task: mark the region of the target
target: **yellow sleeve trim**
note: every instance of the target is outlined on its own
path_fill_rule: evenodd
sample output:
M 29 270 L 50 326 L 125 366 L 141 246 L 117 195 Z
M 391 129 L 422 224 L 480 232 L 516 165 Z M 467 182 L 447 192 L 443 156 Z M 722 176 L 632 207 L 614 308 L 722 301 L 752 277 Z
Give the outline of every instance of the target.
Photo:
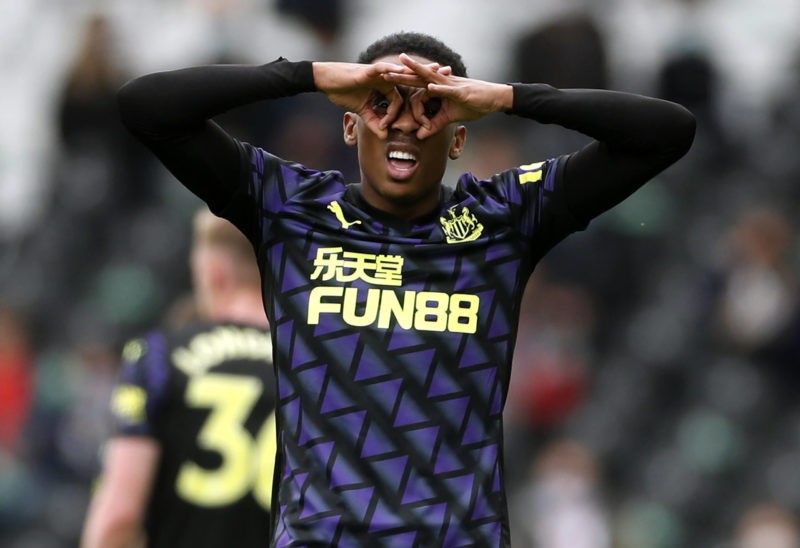
M 111 402 L 112 412 L 118 417 L 130 423 L 140 423 L 144 421 L 145 417 L 146 393 L 144 389 L 140 387 L 131 385 L 120 385 L 114 391 L 112 395 Z
M 521 184 L 537 182 L 542 179 L 542 168 L 546 162 L 537 162 L 529 164 L 522 165 L 518 168 L 522 171 L 519 175 L 519 183 Z
M 542 178 L 542 171 L 534 171 L 532 172 L 528 172 L 520 173 L 519 180 L 520 184 L 536 182 L 540 181 Z

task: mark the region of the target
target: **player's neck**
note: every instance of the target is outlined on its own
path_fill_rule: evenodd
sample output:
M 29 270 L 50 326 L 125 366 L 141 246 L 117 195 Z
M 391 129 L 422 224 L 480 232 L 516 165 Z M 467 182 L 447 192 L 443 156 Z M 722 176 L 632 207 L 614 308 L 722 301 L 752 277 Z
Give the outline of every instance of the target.
M 433 216 L 438 216 L 441 203 L 447 199 L 452 191 L 443 185 L 439 187 L 435 199 L 432 197 L 427 203 L 417 204 L 413 207 L 405 208 L 400 207 L 395 204 L 387 207 L 387 203 L 379 199 L 376 206 L 374 196 L 372 201 L 368 200 L 369 190 L 365 194 L 363 183 L 350 184 L 345 198 L 366 211 L 381 222 L 391 225 L 395 222 L 402 224 L 415 224 L 428 221 Z
M 268 323 L 259 293 L 250 291 L 234 293 L 220 298 L 210 307 L 209 318 L 213 321 L 230 321 L 264 328 L 268 327 Z

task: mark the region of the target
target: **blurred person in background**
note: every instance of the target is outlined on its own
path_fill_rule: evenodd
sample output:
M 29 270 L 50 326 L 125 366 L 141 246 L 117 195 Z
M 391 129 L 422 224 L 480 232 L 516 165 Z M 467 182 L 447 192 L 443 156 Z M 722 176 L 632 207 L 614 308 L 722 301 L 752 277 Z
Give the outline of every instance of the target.
M 60 192 L 56 197 L 60 204 L 76 210 L 90 228 L 108 228 L 101 223 L 112 223 L 121 215 L 126 215 L 149 203 L 154 188 L 153 177 L 144 177 L 147 167 L 152 165 L 141 146 L 134 142 L 119 121 L 116 110 L 116 89 L 129 78 L 128 68 L 120 55 L 119 41 L 112 20 L 98 12 L 87 18 L 81 44 L 65 76 L 65 81 L 57 101 L 57 124 L 62 152 L 55 176 L 59 184 L 57 188 Z
M 666 57 L 658 72 L 656 85 L 658 90 L 658 96 L 687 106 L 698 119 L 698 131 L 693 151 L 698 161 L 714 169 L 727 169 L 727 164 L 735 155 L 744 153 L 741 149 L 737 149 L 724 129 L 720 120 L 721 115 L 718 95 L 720 86 L 719 69 L 714 63 L 712 57 L 705 51 L 682 51 Z
M 110 265 L 126 256 L 135 256 L 139 250 L 123 241 L 119 228 L 120 224 L 130 231 L 137 218 L 154 203 L 152 191 L 158 178 L 148 172 L 160 168 L 144 148 L 131 137 L 119 120 L 116 107 L 115 92 L 128 77 L 127 65 L 119 54 L 120 45 L 115 26 L 107 15 L 92 11 L 76 31 L 78 46 L 65 69 L 61 83 L 53 88 L 52 125 L 54 130 L 55 162 L 41 160 L 41 169 L 48 171 L 49 182 L 48 195 L 41 201 L 42 219 L 20 245 L 17 256 L 10 256 L 16 296 L 31 303 L 32 317 L 43 341 L 71 344 L 73 336 L 91 337 L 88 325 L 77 326 L 88 317 L 93 329 L 100 323 L 98 307 L 89 303 L 91 293 L 100 283 L 101 275 Z
M 530 463 L 528 474 L 514 504 L 514 513 L 521 538 L 515 539 L 515 546 L 538 548 L 610 548 L 612 544 L 610 513 L 603 495 L 599 460 L 588 447 L 575 440 L 554 440 L 544 447 Z
M 746 511 L 738 521 L 733 548 L 800 548 L 800 526 L 796 515 L 785 507 L 778 504 L 765 503 L 755 505 Z
M 63 144 L 68 150 L 90 145 L 101 146 L 104 140 L 116 133 L 113 118 L 107 115 L 114 105 L 114 91 L 125 79 L 125 72 L 118 62 L 113 32 L 110 22 L 104 15 L 94 14 L 86 20 L 81 44 L 67 72 L 59 103 L 59 128 Z
M 11 308 L 0 305 L 0 452 L 15 453 L 19 448 L 19 443 L 32 406 L 34 387 L 33 352 L 31 346 L 30 333 L 24 319 L 20 313 Z
M 716 341 L 722 351 L 735 353 L 762 364 L 772 377 L 773 387 L 790 402 L 794 401 L 798 392 L 797 364 L 800 359 L 800 312 L 796 268 L 794 264 L 794 239 L 792 222 L 779 208 L 765 205 L 747 208 L 738 214 L 727 233 L 724 261 L 718 274 L 714 314 Z
M 323 2 L 318 2 L 314 0 L 274 0 L 275 9 L 279 12 L 296 18 L 305 23 L 308 27 L 322 42 L 322 43 L 334 48 L 343 26 L 345 10 L 348 4 L 347 0 L 327 0 Z
M 0 542 L 5 541 L 5 535 L 10 534 L 11 528 L 24 520 L 26 505 L 15 496 L 23 492 L 26 486 L 24 443 L 24 432 L 27 427 L 33 406 L 35 387 L 34 358 L 30 331 L 27 323 L 19 311 L 8 305 L 0 304 Z
M 520 317 L 520 331 L 530 335 L 518 341 L 515 350 L 513 370 L 517 383 L 510 389 L 509 402 L 523 420 L 527 421 L 531 430 L 544 434 L 554 429 L 580 404 L 587 388 L 593 355 L 593 331 L 595 319 L 594 305 L 586 291 L 581 287 L 547 280 L 545 275 L 528 285 L 522 305 L 523 312 Z
M 273 469 L 275 448 L 274 397 L 275 383 L 272 369 L 270 333 L 261 303 L 259 275 L 251 244 L 234 226 L 203 209 L 196 214 L 190 263 L 198 318 L 170 331 L 156 330 L 125 345 L 121 372 L 112 397 L 112 412 L 117 427 L 104 450 L 104 468 L 87 514 L 81 545 L 85 548 L 107 548 L 113 546 L 185 547 L 262 546 L 269 535 Z
M 512 490 L 516 489 L 527 477 L 530 456 L 557 437 L 568 419 L 586 400 L 591 381 L 591 371 L 596 359 L 596 352 L 593 342 L 595 315 L 594 304 L 584 288 L 548 279 L 547 268 L 539 268 L 530 279 L 521 304 L 519 330 L 526 335 L 519 338 L 515 347 L 509 391 L 504 416 L 506 432 L 505 438 L 507 477 Z
M 399 32 L 371 44 L 354 63 L 277 60 L 263 65 L 219 65 L 188 68 L 140 77 L 125 85 L 118 95 L 124 122 L 185 185 L 208 204 L 211 210 L 240 227 L 256 248 L 262 268 L 265 307 L 275 336 L 275 361 L 279 371 L 280 505 L 273 545 L 317 544 L 351 546 L 399 545 L 509 545 L 509 531 L 503 472 L 502 420 L 522 292 L 535 264 L 557 243 L 621 201 L 686 154 L 694 135 L 694 116 L 677 104 L 637 95 L 601 90 L 559 90 L 545 84 L 502 84 L 469 78 L 460 56 L 431 35 Z M 318 171 L 280 158 L 234 137 L 210 120 L 217 114 L 256 101 L 318 90 L 343 109 L 343 138 L 358 151 L 361 184 L 347 184 L 339 172 Z M 460 157 L 467 138 L 464 122 L 504 112 L 534 121 L 560 125 L 591 137 L 586 147 L 554 158 L 517 166 L 481 180 L 467 173 L 449 188 L 442 180 L 448 161 Z

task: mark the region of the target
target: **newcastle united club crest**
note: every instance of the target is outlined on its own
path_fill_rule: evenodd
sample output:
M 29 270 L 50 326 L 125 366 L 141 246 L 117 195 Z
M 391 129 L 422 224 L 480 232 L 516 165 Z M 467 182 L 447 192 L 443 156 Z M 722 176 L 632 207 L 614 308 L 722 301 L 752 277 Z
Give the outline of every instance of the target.
M 484 227 L 478 221 L 474 214 L 469 211 L 467 207 L 462 207 L 460 213 L 456 213 L 456 206 L 447 210 L 450 218 L 440 217 L 440 222 L 448 243 L 456 243 L 472 241 L 478 238 L 482 233 Z

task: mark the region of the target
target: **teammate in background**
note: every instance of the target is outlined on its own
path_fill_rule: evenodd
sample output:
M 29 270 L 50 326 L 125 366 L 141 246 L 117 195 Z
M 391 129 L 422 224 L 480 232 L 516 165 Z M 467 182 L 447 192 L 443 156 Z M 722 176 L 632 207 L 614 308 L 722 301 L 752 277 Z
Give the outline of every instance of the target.
M 503 470 L 502 420 L 523 289 L 537 262 L 558 242 L 622 200 L 685 154 L 694 139 L 694 116 L 670 101 L 602 90 L 559 90 L 545 84 L 500 84 L 467 77 L 461 57 L 437 39 L 418 33 L 397 33 L 372 44 L 355 63 L 276 60 L 264 65 L 223 65 L 196 67 L 144 76 L 125 85 L 118 94 L 123 120 L 184 185 L 244 232 L 256 248 L 262 272 L 264 302 L 274 336 L 280 410 L 278 467 L 279 496 L 273 546 L 504 546 L 510 543 Z M 210 119 L 222 112 L 255 101 L 319 91 L 343 109 L 343 140 L 358 150 L 361 181 L 348 185 L 339 172 L 311 170 L 236 139 Z M 575 130 L 595 139 L 583 149 L 510 168 L 482 181 L 468 173 L 449 186 L 442 183 L 447 161 L 461 155 L 468 131 L 461 123 L 495 113 L 506 113 Z
M 198 320 L 173 332 L 155 331 L 125 345 L 121 375 L 112 397 L 112 411 L 116 425 L 115 433 L 106 446 L 103 473 L 87 514 L 82 540 L 82 548 L 102 548 L 140 546 L 173 548 L 192 547 L 263 546 L 270 533 L 270 508 L 275 448 L 274 397 L 275 388 L 270 335 L 260 296 L 260 280 L 252 246 L 237 228 L 204 209 L 196 214 L 190 262 Z

